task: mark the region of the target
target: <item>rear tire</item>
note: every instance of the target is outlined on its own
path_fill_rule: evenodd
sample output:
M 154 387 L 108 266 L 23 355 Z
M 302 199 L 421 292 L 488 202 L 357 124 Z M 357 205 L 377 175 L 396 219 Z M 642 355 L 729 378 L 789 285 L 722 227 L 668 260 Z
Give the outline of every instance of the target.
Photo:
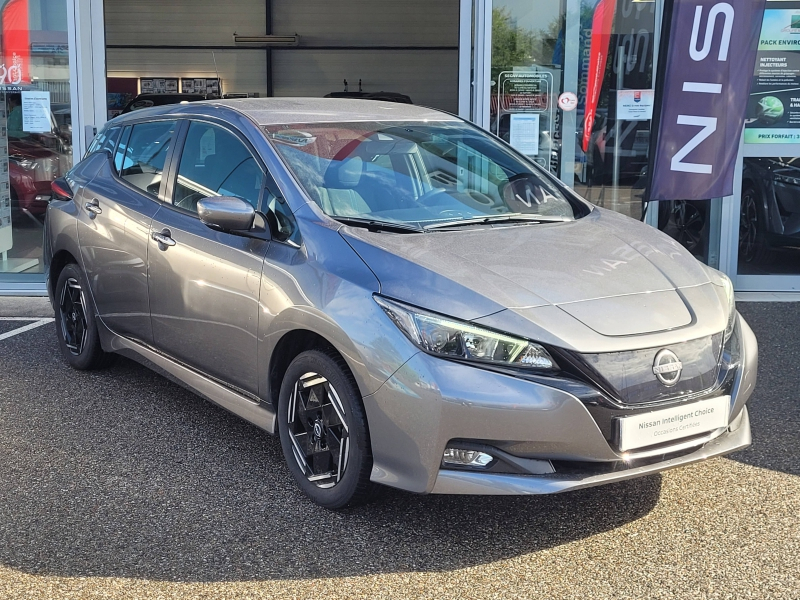
M 740 215 L 739 260 L 746 263 L 768 265 L 774 255 L 766 242 L 766 216 L 762 206 L 762 201 L 755 187 L 751 184 L 746 184 L 743 189 L 741 198 Z
M 372 459 L 367 422 L 357 385 L 342 359 L 317 350 L 302 352 L 290 364 L 285 374 L 280 391 L 278 407 L 278 428 L 284 457 L 295 480 L 306 495 L 317 504 L 325 508 L 336 510 L 365 503 L 372 499 L 377 486 L 370 481 Z
M 69 263 L 62 270 L 57 281 L 55 291 L 55 319 L 56 331 L 63 356 L 72 368 L 79 370 L 94 370 L 109 366 L 115 359 L 116 355 L 104 352 L 101 346 L 92 303 L 84 276 L 77 264 Z

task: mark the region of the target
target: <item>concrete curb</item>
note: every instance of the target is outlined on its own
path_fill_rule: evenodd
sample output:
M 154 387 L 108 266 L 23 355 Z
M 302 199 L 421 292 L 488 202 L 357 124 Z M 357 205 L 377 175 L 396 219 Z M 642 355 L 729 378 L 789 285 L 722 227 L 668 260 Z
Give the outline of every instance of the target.
M 54 317 L 54 312 L 47 297 L 0 297 L 0 316 L 5 317 L 31 317 L 35 318 Z

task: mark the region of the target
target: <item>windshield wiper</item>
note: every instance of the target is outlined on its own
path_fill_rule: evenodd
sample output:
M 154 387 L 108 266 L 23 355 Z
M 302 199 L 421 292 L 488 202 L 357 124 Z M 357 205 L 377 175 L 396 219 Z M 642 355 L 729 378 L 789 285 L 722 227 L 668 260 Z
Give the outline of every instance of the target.
M 332 218 L 344 224 L 368 229 L 370 231 L 384 231 L 398 233 L 423 233 L 423 229 L 413 225 L 403 223 L 353 217 L 341 217 L 337 216 Z
M 538 215 L 518 213 L 513 214 L 493 215 L 483 216 L 443 222 L 426 225 L 423 229 L 428 230 L 456 227 L 464 225 L 476 225 L 497 223 L 504 222 L 527 222 L 540 223 L 563 222 L 573 221 L 573 219 L 566 217 L 562 217 L 547 215 Z

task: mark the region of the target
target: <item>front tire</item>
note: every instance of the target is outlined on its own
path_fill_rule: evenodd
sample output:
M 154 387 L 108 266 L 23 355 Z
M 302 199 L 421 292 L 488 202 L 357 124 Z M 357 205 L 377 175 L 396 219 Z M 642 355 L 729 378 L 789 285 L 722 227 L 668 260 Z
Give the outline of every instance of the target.
M 106 367 L 112 363 L 116 355 L 105 353 L 102 349 L 89 293 L 82 271 L 75 263 L 69 263 L 61 272 L 57 281 L 55 291 L 55 317 L 56 331 L 63 356 L 72 367 L 78 370 L 92 370 Z
M 372 459 L 366 418 L 357 385 L 342 359 L 317 350 L 302 352 L 290 364 L 283 379 L 278 402 L 278 428 L 284 457 L 295 480 L 306 495 L 319 506 L 334 510 L 366 503 L 373 496 L 376 485 L 369 481 L 372 465 Z

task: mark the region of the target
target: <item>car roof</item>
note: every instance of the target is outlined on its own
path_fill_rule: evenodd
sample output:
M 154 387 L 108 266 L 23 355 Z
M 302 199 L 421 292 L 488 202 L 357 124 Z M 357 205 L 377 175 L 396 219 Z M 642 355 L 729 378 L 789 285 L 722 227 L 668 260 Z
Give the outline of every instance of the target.
M 433 109 L 411 105 L 391 102 L 356 99 L 322 98 L 244 98 L 240 99 L 216 99 L 185 104 L 167 105 L 138 110 L 115 119 L 116 124 L 132 119 L 165 115 L 190 115 L 208 106 L 225 107 L 247 115 L 252 120 L 259 125 L 300 124 L 369 121 L 458 121 L 458 117 Z

